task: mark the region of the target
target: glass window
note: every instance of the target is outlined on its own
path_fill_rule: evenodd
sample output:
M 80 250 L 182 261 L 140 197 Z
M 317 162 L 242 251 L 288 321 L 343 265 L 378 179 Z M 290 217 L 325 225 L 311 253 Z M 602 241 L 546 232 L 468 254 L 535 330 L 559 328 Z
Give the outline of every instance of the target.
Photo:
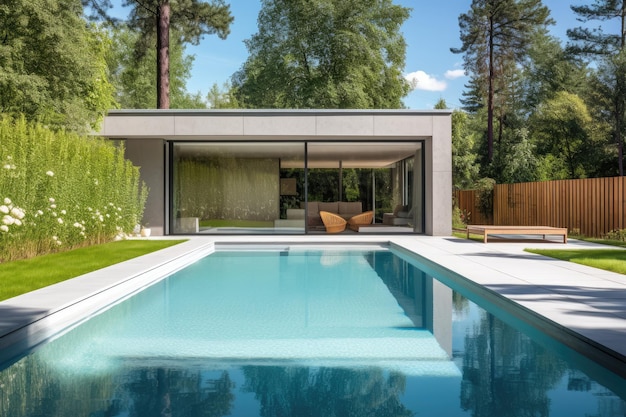
M 362 216 L 357 224 L 346 228 L 347 233 L 361 232 L 386 233 L 423 233 L 424 216 L 422 142 L 339 142 L 177 142 L 172 144 L 172 165 L 170 234 L 207 233 L 211 234 L 232 233 L 250 234 L 327 233 L 319 211 L 330 211 L 348 221 L 356 215 L 371 212 L 371 216 Z
M 304 165 L 304 143 L 264 142 L 223 142 L 197 143 L 177 143 L 173 145 L 172 201 L 170 230 L 175 234 L 200 233 L 304 233 L 304 211 L 300 204 L 304 188 L 304 175 L 296 175 L 281 167 L 299 167 L 302 172 Z

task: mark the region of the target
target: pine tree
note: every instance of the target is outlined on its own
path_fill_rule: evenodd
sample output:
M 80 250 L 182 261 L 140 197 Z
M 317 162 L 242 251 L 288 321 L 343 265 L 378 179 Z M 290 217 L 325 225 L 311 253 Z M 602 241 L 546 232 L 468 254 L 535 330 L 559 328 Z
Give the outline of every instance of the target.
M 125 0 L 123 5 L 132 7 L 129 19 L 127 23 L 131 30 L 136 30 L 141 33 L 142 41 L 137 43 L 137 56 L 142 56 L 156 44 L 157 88 L 157 108 L 166 109 L 170 107 L 169 88 L 169 63 L 170 29 L 181 35 L 181 44 L 188 43 L 197 45 L 204 35 L 216 34 L 222 39 L 226 38 L 230 31 L 230 25 L 233 21 L 230 11 L 230 7 L 221 0 L 213 0 L 209 3 L 198 0 Z M 84 5 L 88 6 L 94 11 L 94 17 L 98 17 L 113 21 L 107 14 L 112 5 L 110 0 L 82 0 Z
M 624 139 L 626 127 L 626 0 L 595 0 L 593 5 L 572 6 L 572 10 L 577 14 L 582 22 L 618 20 L 620 29 L 618 33 L 607 33 L 600 27 L 594 29 L 580 27 L 568 30 L 567 34 L 572 42 L 567 48 L 572 52 L 583 57 L 594 58 L 600 58 L 600 65 L 597 75 L 597 82 L 601 90 L 606 92 L 605 96 L 602 101 L 606 103 L 605 109 L 610 115 L 614 141 L 618 149 L 618 167 L 620 176 L 624 176 Z
M 487 108 L 487 159 L 491 162 L 493 158 L 494 126 L 494 115 L 496 103 L 500 103 L 499 125 L 501 132 L 506 115 L 503 107 L 508 101 L 506 95 L 509 91 L 508 80 L 516 76 L 517 66 L 527 54 L 534 33 L 544 31 L 552 21 L 549 17 L 549 11 L 540 0 L 473 0 L 469 11 L 459 16 L 460 36 L 463 45 L 459 48 L 451 48 L 452 53 L 464 54 L 465 69 L 472 79 L 472 90 L 477 93 L 486 92 L 486 99 L 476 98 L 466 100 L 473 105 L 484 101 Z

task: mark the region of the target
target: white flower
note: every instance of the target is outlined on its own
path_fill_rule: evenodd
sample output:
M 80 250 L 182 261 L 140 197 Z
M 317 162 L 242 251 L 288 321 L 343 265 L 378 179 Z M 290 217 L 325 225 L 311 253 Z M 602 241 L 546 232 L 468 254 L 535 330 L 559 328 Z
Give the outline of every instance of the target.
M 18 207 L 15 207 L 11 209 L 11 214 L 14 218 L 19 219 L 23 219 L 25 215 L 24 211 Z
M 104 221 L 104 217 L 101 215 L 99 216 L 98 217 L 101 222 L 103 222 Z
M 6 164 L 2 166 L 4 167 L 2 168 L 7 169 L 12 169 L 12 165 L 10 164 Z
M 51 204 L 50 207 L 54 209 L 58 206 L 55 204 Z
M 57 220 L 59 224 L 63 224 L 63 219 L 62 218 L 58 218 Z
M 50 203 L 54 203 L 55 201 L 55 199 L 51 197 L 48 199 Z
M 73 224 L 73 226 L 79 228 L 83 226 L 79 223 L 77 222 L 76 222 Z
M 14 224 L 18 226 L 21 226 L 22 224 L 21 220 L 17 219 L 14 219 Z
M 8 160 L 12 160 L 12 156 L 11 155 L 7 155 L 6 159 Z
M 94 179 L 94 185 L 98 186 L 99 184 L 99 183 L 98 179 Z
M 63 243 L 59 240 L 57 240 L 56 243 L 57 245 L 61 245 Z
M 51 177 L 55 175 L 54 174 L 52 171 L 47 171 L 46 174 L 47 175 Z
M 15 221 L 15 220 L 12 216 L 8 215 L 4 215 L 6 216 L 3 216 L 2 223 L 5 225 L 12 225 Z
M 65 215 L 66 214 L 66 210 L 61 210 L 61 214 Z
M 9 230 L 8 226 L 6 225 L 0 225 L 0 231 L 4 232 L 8 232 Z
M 0 205 L 0 213 L 7 214 L 11 211 L 10 210 L 6 205 Z
M 9 198 L 5 198 L 4 201 L 4 202 L 6 205 L 10 205 L 12 202 Z
M 55 241 L 59 240 L 57 239 L 59 238 L 55 235 L 51 237 L 53 238 L 52 239 Z

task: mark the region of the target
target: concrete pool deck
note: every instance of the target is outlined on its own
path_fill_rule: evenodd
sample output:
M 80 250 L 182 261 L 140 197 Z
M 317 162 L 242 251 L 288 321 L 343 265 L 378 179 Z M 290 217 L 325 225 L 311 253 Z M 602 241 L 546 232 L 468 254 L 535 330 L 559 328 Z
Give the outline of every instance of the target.
M 553 242 L 526 240 L 507 241 L 487 244 L 451 237 L 407 236 L 310 235 L 306 236 L 213 236 L 191 237 L 187 242 L 11 299 L 0 303 L 0 363 L 55 333 L 57 329 L 108 306 L 112 301 L 141 289 L 162 277 L 213 251 L 215 246 L 271 244 L 281 246 L 292 244 L 311 244 L 345 246 L 391 243 L 419 255 L 496 293 L 580 336 L 583 341 L 601 348 L 620 363 L 626 364 L 626 276 L 524 252 L 526 248 L 588 249 L 608 247 L 570 239 L 567 244 Z

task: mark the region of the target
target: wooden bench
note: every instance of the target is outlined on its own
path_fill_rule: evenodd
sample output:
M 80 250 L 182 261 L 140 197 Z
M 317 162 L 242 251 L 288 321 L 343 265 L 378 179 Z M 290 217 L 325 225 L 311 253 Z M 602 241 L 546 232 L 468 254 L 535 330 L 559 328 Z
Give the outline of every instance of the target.
M 545 226 L 505 226 L 483 225 L 468 225 L 466 230 L 467 232 L 467 237 L 469 240 L 470 233 L 484 236 L 483 237 L 484 243 L 487 243 L 488 235 L 542 235 L 545 241 L 547 235 L 558 235 L 563 236 L 563 244 L 567 243 L 567 228 L 560 228 Z

